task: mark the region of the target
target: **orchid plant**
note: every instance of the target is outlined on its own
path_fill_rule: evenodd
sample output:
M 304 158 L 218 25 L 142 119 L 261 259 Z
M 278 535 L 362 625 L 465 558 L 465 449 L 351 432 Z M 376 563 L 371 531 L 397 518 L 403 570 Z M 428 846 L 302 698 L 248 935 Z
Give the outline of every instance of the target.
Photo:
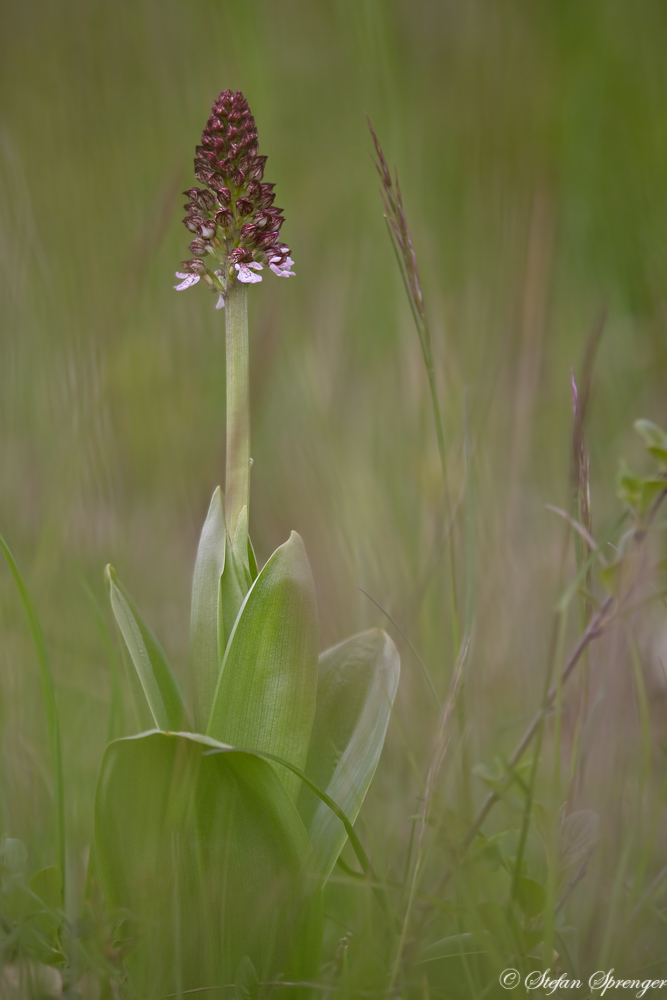
M 104 756 L 96 794 L 94 868 L 110 911 L 121 916 L 128 943 L 126 961 L 129 994 L 143 999 L 203 990 L 215 998 L 233 983 L 246 995 L 266 995 L 276 988 L 288 993 L 317 974 L 322 930 L 321 892 L 349 835 L 365 872 L 369 865 L 352 827 L 378 763 L 399 678 L 399 656 L 390 637 L 378 629 L 356 635 L 318 655 L 318 617 L 313 579 L 302 540 L 294 531 L 259 570 L 249 535 L 250 446 L 247 293 L 265 266 L 281 277 L 294 275 L 289 247 L 280 241 L 283 212 L 274 206 L 273 184 L 262 182 L 266 157 L 259 155 L 255 123 L 243 94 L 226 91 L 216 101 L 196 152 L 195 175 L 202 186 L 189 189 L 185 226 L 193 235 L 190 258 L 177 273 L 179 292 L 203 281 L 217 296 L 217 308 L 225 308 L 227 405 L 225 491 L 214 491 L 199 543 L 192 587 L 190 667 L 194 694 L 192 712 L 185 703 L 163 649 L 111 566 L 106 569 L 112 608 L 153 716 L 154 729 L 110 743 Z

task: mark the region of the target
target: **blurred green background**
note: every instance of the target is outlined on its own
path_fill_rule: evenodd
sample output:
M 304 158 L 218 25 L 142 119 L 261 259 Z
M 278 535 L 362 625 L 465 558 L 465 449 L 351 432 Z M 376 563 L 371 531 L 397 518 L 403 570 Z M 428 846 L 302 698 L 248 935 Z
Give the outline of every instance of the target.
M 438 719 L 417 663 L 398 633 L 358 588 L 363 587 L 401 623 L 444 693 L 453 665 L 441 527 L 441 481 L 423 361 L 384 225 L 365 114 L 370 116 L 390 162 L 398 169 L 422 276 L 446 428 L 452 495 L 458 498 L 465 482 L 464 427 L 469 427 L 468 481 L 474 482 L 474 559 L 460 585 L 475 602 L 465 730 L 453 752 L 473 764 L 510 749 L 538 703 L 547 660 L 549 620 L 558 593 L 563 527 L 544 504 L 569 505 L 570 363 L 580 372 L 587 336 L 607 311 L 593 379 L 589 426 L 594 527 L 607 526 L 619 513 L 613 484 L 620 455 L 640 455 L 630 425 L 639 416 L 667 423 L 667 7 L 662 0 L 317 0 L 131 0 L 5 0 L 0 9 L 0 526 L 30 584 L 53 659 L 63 724 L 69 846 L 75 882 L 83 880 L 97 770 L 109 734 L 139 729 L 128 682 L 112 714 L 113 632 L 101 574 L 111 560 L 160 636 L 182 679 L 186 677 L 190 582 L 200 525 L 224 467 L 224 342 L 222 318 L 203 289 L 174 293 L 174 272 L 188 255 L 180 192 L 194 182 L 191 160 L 214 98 L 223 88 L 243 89 L 255 117 L 298 275 L 287 283 L 269 276 L 250 292 L 253 429 L 252 536 L 260 561 L 295 528 L 305 539 L 318 589 L 323 647 L 373 623 L 388 627 L 403 649 L 403 675 L 388 744 L 360 826 L 380 866 L 399 878 Z M 596 658 L 598 711 L 590 730 L 592 760 L 577 803 L 603 813 L 603 842 L 575 907 L 590 949 L 616 889 L 619 860 L 628 846 L 642 740 L 625 647 L 619 636 Z M 28 843 L 34 866 L 54 861 L 48 751 L 36 664 L 9 574 L 0 571 L 3 828 Z M 660 619 L 642 647 L 656 742 L 664 738 L 666 687 L 657 665 Z M 659 850 L 645 863 L 648 878 L 666 862 Z M 658 810 L 655 844 L 667 830 Z M 87 586 L 103 611 L 101 628 Z

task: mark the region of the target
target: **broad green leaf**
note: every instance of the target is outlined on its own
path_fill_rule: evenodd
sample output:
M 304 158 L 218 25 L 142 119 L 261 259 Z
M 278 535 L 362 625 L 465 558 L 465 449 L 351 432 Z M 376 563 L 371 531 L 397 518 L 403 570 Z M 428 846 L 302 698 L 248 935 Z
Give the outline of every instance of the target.
M 651 456 L 658 464 L 664 468 L 667 467 L 667 447 L 652 446 L 647 448 L 648 451 Z
M 641 487 L 642 483 L 641 479 L 637 476 L 622 462 L 617 477 L 617 490 L 620 500 L 632 507 L 636 507 L 640 500 L 641 496 Z
M 193 579 L 190 644 L 195 696 L 195 729 L 201 733 L 205 730 L 219 678 L 227 642 L 243 602 L 254 577 L 250 567 L 247 506 L 243 508 L 238 519 L 236 531 L 232 540 L 226 532 L 223 496 L 219 486 L 213 495 L 200 540 Z
M 654 477 L 647 477 L 642 480 L 641 494 L 640 498 L 639 507 L 640 513 L 644 515 L 648 514 L 660 496 L 664 493 L 667 488 L 667 481 L 661 477 L 658 476 Z
M 282 977 L 288 981 L 311 979 L 317 971 L 321 933 L 321 896 L 309 876 L 310 847 L 304 826 L 272 767 L 257 756 L 228 748 L 199 734 L 151 732 L 112 743 L 105 753 L 96 795 L 95 814 L 96 872 L 100 879 L 109 912 L 132 915 L 134 939 L 126 960 L 134 997 L 144 1000 L 250 979 L 244 971 L 254 967 L 260 983 Z M 221 1000 L 230 994 L 223 989 L 206 991 L 206 996 Z M 225 753 L 207 754 L 209 749 L 227 749 Z
M 185 708 L 177 685 L 166 657 L 156 637 L 141 616 L 134 602 L 117 578 L 113 567 L 107 566 L 106 574 L 109 583 L 112 608 L 138 675 L 157 727 L 163 730 L 177 731 L 189 725 Z
M 244 506 L 239 515 L 236 532 L 232 540 L 228 534 L 226 540 L 227 552 L 224 572 L 220 581 L 218 619 L 218 648 L 219 658 L 216 679 L 216 688 L 220 675 L 220 669 L 231 633 L 244 600 L 252 583 L 252 579 L 248 563 L 248 547 L 249 541 L 247 529 L 248 524 L 247 507 Z M 212 702 L 215 691 L 215 686 L 209 704 L 208 715 L 201 725 L 205 726 L 210 714 Z
M 302 540 L 294 531 L 289 540 L 274 552 L 251 587 L 229 639 L 207 731 L 210 736 L 234 746 L 263 750 L 284 758 L 302 770 L 305 766 L 316 703 L 318 631 L 317 611 L 313 580 Z M 276 763 L 276 768 L 291 797 L 296 798 L 300 780 Z
M 317 787 L 325 791 L 340 807 L 352 822 L 356 819 L 378 763 L 399 678 L 400 666 L 398 651 L 389 636 L 380 629 L 373 629 L 350 638 L 323 653 L 319 659 L 317 708 L 305 772 Z M 299 810 L 310 836 L 319 872 L 324 878 L 328 877 L 345 842 L 347 834 L 341 821 L 308 788 L 302 788 L 299 798 Z
M 194 688 L 194 722 L 196 731 L 203 731 L 207 721 L 219 673 L 221 661 L 218 646 L 218 615 L 220 582 L 225 566 L 225 555 L 226 541 L 222 494 L 219 486 L 214 492 L 200 538 L 193 577 L 190 635 L 190 659 Z
M 634 428 L 643 438 L 648 449 L 656 448 L 662 451 L 667 450 L 667 435 L 657 424 L 645 419 L 640 419 L 634 422 Z

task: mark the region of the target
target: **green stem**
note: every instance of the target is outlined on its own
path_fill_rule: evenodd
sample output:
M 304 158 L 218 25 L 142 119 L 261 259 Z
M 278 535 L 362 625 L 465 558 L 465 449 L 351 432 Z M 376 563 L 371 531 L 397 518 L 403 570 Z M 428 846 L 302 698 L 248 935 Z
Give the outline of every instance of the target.
M 226 382 L 227 404 L 226 431 L 225 512 L 227 531 L 233 539 L 240 512 L 249 502 L 250 466 L 249 352 L 248 347 L 247 292 L 246 285 L 236 280 L 232 284 L 226 304 Z

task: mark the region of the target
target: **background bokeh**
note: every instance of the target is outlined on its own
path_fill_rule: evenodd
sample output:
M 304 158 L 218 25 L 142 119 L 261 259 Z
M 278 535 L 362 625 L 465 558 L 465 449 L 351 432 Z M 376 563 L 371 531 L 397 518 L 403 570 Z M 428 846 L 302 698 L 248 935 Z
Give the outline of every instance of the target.
M 192 157 L 213 100 L 222 88 L 243 89 L 255 117 L 298 272 L 290 282 L 268 276 L 250 294 L 253 429 L 252 536 L 261 562 L 295 528 L 305 540 L 317 584 L 323 647 L 373 623 L 388 627 L 402 648 L 403 674 L 387 748 L 360 825 L 376 857 L 398 878 L 438 719 L 414 656 L 361 586 L 403 626 L 444 694 L 454 662 L 442 534 L 441 476 L 422 357 L 385 228 L 365 116 L 370 116 L 391 164 L 398 169 L 421 271 L 443 409 L 453 498 L 473 483 L 460 589 L 475 606 L 464 732 L 455 736 L 454 757 L 471 765 L 510 749 L 538 703 L 548 656 L 550 617 L 562 572 L 563 527 L 546 503 L 569 507 L 570 363 L 580 372 L 587 337 L 606 314 L 593 380 L 587 438 L 591 459 L 593 525 L 603 528 L 619 515 L 613 485 L 620 456 L 641 462 L 631 423 L 640 416 L 667 423 L 667 8 L 663 1 L 405 0 L 112 0 L 5 0 L 0 6 L 0 526 L 30 584 L 52 656 L 63 723 L 69 848 L 75 882 L 84 878 L 96 777 L 107 736 L 140 727 L 107 607 L 101 571 L 111 560 L 163 641 L 180 678 L 186 679 L 190 581 L 200 526 L 224 466 L 224 342 L 222 317 L 202 287 L 176 294 L 173 273 L 188 254 L 180 191 L 193 184 Z M 645 750 L 624 638 L 618 635 L 592 658 L 598 700 L 589 732 L 592 762 L 577 803 L 602 815 L 602 843 L 576 903 L 584 949 L 592 947 L 623 879 L 618 866 L 631 841 L 637 761 Z M 10 577 L 0 572 L 0 681 L 2 700 L 2 827 L 27 843 L 35 866 L 54 860 L 48 750 L 36 662 Z M 658 615 L 638 636 L 652 716 L 658 783 L 666 688 L 659 657 L 667 638 Z M 657 849 L 644 864 L 648 879 L 666 862 Z M 121 677 L 122 697 L 112 700 L 114 671 Z M 472 778 L 468 794 L 477 801 L 484 787 Z

